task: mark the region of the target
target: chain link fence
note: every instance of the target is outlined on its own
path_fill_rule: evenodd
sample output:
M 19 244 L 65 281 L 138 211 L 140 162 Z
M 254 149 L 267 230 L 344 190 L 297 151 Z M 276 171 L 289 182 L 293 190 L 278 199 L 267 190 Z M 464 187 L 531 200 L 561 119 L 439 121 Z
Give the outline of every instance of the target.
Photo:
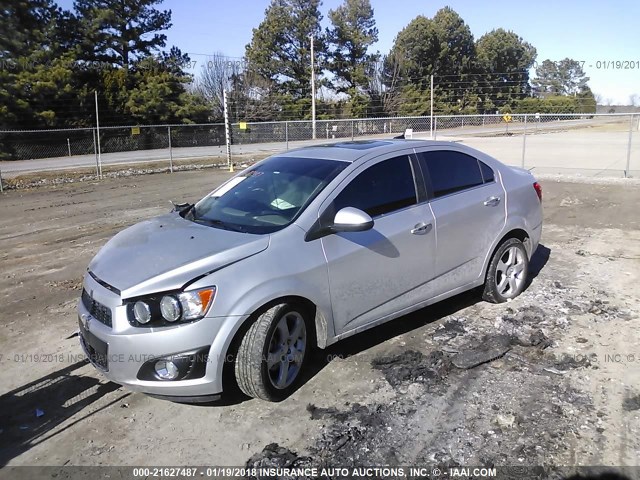
M 522 166 L 545 173 L 577 173 L 588 175 L 640 176 L 640 114 L 497 114 L 493 115 L 470 115 L 318 120 L 314 123 L 310 120 L 230 124 L 232 157 L 256 159 L 280 151 L 298 147 L 343 140 L 387 139 L 405 135 L 410 138 L 458 141 L 482 150 L 509 164 Z M 205 160 L 227 163 L 225 127 L 223 123 L 211 124 L 124 126 L 60 130 L 0 131 L 0 172 L 6 177 L 58 169 L 94 168 L 100 173 L 102 166 L 161 162 L 172 169 L 174 161 L 197 163 Z

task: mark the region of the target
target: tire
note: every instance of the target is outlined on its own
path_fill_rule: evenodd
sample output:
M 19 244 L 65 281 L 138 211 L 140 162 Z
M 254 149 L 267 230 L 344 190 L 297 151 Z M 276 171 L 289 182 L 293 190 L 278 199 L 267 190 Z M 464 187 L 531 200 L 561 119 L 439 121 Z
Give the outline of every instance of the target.
M 522 242 L 515 238 L 510 238 L 503 242 L 495 252 L 490 262 L 485 281 L 482 298 L 486 301 L 493 303 L 502 303 L 517 297 L 525 288 L 528 275 L 529 265 L 529 259 L 525 248 Z
M 269 401 L 281 401 L 290 395 L 297 387 L 311 350 L 313 333 L 308 310 L 298 304 L 284 303 L 270 308 L 259 316 L 246 332 L 239 346 L 235 363 L 235 377 L 240 390 L 248 396 Z

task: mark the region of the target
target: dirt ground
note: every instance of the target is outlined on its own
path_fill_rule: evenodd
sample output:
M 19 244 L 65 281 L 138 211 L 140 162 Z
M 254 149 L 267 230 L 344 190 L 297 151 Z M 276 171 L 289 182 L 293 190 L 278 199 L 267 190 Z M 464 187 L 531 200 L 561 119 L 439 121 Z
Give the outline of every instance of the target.
M 194 201 L 211 190 L 230 174 L 208 170 L 112 179 L 6 192 L 0 202 L 0 465 L 253 465 L 318 463 L 325 465 L 483 465 L 487 466 L 640 465 L 640 283 L 640 184 L 571 183 L 554 180 L 543 181 L 545 214 L 544 237 L 532 263 L 532 283 L 521 297 L 505 305 L 489 305 L 470 292 L 417 312 L 318 352 L 304 385 L 290 398 L 276 405 L 231 394 L 216 404 L 201 406 L 175 404 L 131 393 L 105 380 L 81 358 L 75 309 L 86 265 L 107 239 L 130 224 L 169 210 L 169 200 Z

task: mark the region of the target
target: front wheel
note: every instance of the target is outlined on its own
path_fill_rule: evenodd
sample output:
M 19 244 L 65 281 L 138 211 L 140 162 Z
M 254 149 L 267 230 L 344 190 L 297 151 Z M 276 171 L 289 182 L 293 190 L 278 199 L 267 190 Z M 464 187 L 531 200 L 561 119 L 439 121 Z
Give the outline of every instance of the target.
M 306 309 L 298 305 L 283 303 L 270 308 L 259 316 L 244 335 L 238 350 L 235 366 L 235 375 L 239 388 L 248 396 L 270 401 L 279 401 L 289 396 L 296 388 L 309 355 L 311 331 L 309 320 L 309 314 Z
M 529 262 L 528 256 L 525 248 L 522 242 L 515 238 L 510 238 L 501 244 L 494 254 L 489 265 L 484 286 L 483 299 L 492 303 L 501 303 L 516 297 L 524 290 L 528 274 Z

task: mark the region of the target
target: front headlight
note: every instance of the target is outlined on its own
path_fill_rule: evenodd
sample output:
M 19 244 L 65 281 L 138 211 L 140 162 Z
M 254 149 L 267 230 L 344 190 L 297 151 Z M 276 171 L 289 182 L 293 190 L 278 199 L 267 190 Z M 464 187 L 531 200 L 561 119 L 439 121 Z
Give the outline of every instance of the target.
M 134 317 L 136 321 L 142 324 L 148 323 L 151 319 L 151 313 L 150 308 L 148 304 L 142 301 L 138 301 L 134 304 L 133 309 Z
M 129 319 L 130 323 L 135 326 L 157 326 L 173 324 L 182 321 L 188 322 L 200 319 L 206 314 L 215 298 L 216 286 L 204 289 L 186 292 L 179 292 L 136 299 L 128 305 Z
M 160 302 L 160 308 L 162 316 L 166 321 L 173 322 L 179 320 L 182 314 L 182 309 L 179 301 L 173 296 L 168 295 L 163 297 Z

